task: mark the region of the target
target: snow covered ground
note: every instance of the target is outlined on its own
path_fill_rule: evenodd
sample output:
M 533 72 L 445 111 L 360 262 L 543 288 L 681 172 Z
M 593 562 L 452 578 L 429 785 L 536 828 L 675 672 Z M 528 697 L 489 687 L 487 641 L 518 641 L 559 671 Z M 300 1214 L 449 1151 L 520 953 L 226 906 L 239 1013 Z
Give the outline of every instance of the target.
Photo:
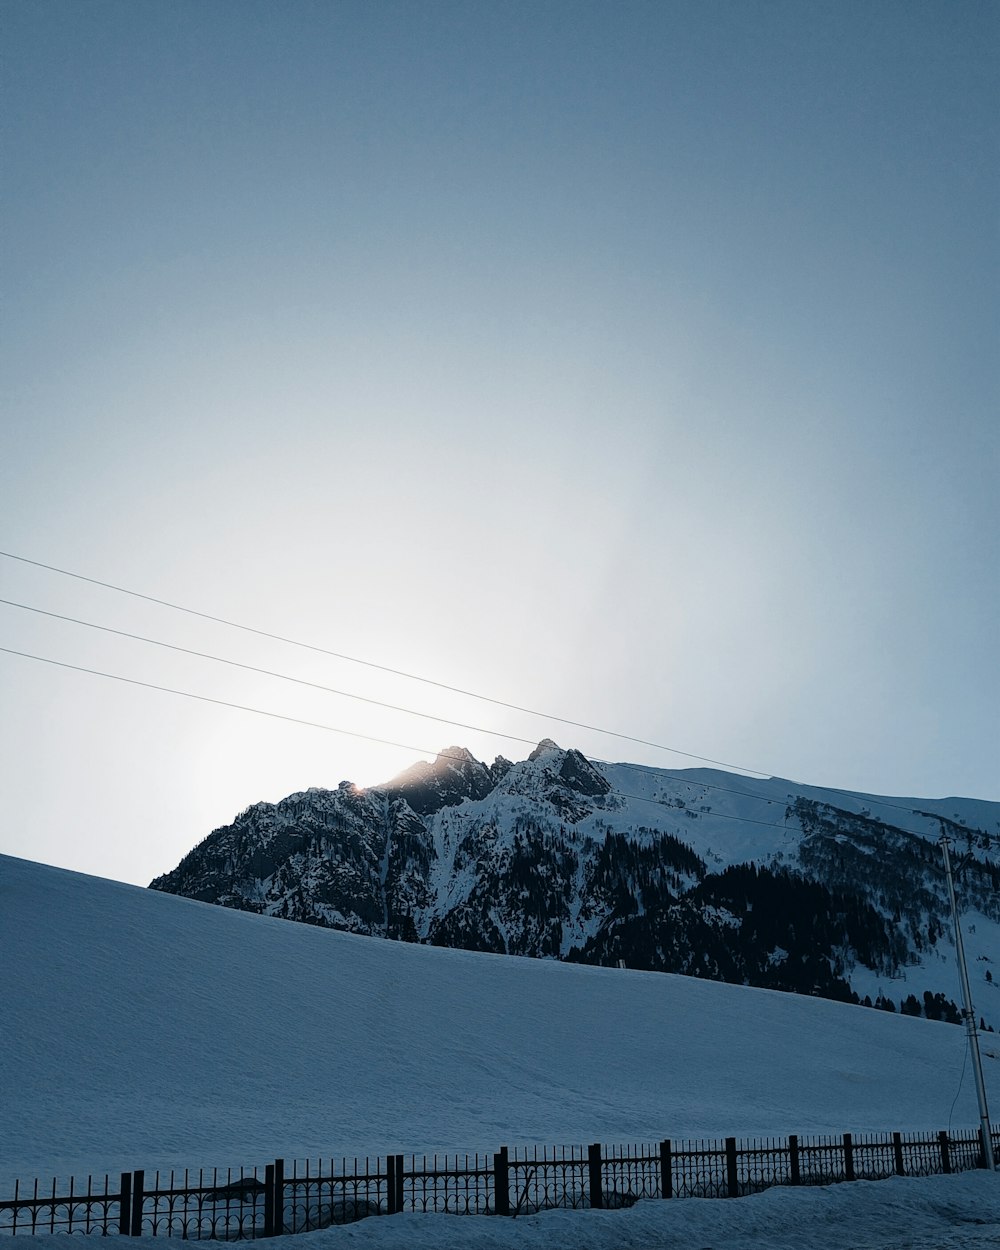
M 476 1216 L 395 1215 L 295 1237 L 296 1250 L 618 1250 L 890 1250 L 993 1250 L 1000 1242 L 1000 1176 L 977 1172 L 958 1176 L 864 1182 L 811 1189 L 775 1189 L 735 1201 L 690 1199 L 667 1202 L 646 1201 L 624 1211 L 557 1211 L 510 1220 Z M 66 1239 L 44 1236 L 31 1239 L 32 1250 L 62 1250 Z M 128 1243 L 146 1250 L 163 1247 L 163 1238 L 142 1237 Z
M 957 1177 L 871 1182 L 802 1190 L 775 1189 L 733 1202 L 721 1200 L 646 1201 L 626 1211 L 556 1211 L 510 1221 L 483 1217 L 400 1215 L 307 1235 L 301 1250 L 419 1250 L 420 1246 L 443 1250 L 640 1250 L 702 1250 L 868 1250 L 906 1247 L 913 1250 L 987 1250 L 1000 1240 L 1000 1176 L 976 1174 Z
M 274 1158 L 495 1149 L 500 1146 L 720 1137 L 974 1127 L 978 1117 L 970 1073 L 960 1088 L 965 1042 L 960 1028 L 820 1000 L 659 974 L 592 968 L 398 944 L 291 924 L 0 856 L 0 1076 L 7 1110 L 0 1148 L 0 1189 L 15 1178 L 207 1165 L 255 1165 Z M 772 1193 L 736 1202 L 643 1203 L 626 1212 L 550 1213 L 514 1221 L 400 1215 L 309 1236 L 331 1246 L 464 1245 L 761 1245 L 747 1228 L 787 1229 L 788 1245 L 975 1245 L 976 1224 L 958 1241 L 791 1241 L 805 1219 L 839 1238 L 850 1218 L 868 1224 L 877 1213 L 921 1209 L 920 1219 L 944 1230 L 962 1209 L 997 1224 L 996 1178 L 973 1176 Z M 986 1040 L 987 1081 L 994 1107 L 1000 1107 L 1000 1063 Z

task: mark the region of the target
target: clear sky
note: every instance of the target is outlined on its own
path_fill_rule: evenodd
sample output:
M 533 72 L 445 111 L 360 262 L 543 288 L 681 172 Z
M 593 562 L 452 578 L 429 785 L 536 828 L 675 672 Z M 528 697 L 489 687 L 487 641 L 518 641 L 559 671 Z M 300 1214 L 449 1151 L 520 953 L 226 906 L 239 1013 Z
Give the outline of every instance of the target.
M 1000 362 L 1000 7 L 996 3 L 508 0 L 259 3 L 255 0 L 2 0 L 2 550 L 472 691 L 801 781 L 893 794 L 1000 798 Z M 144 884 L 248 803 L 346 779 L 374 784 L 420 756 L 0 654 L 3 851 Z M 533 741 L 545 735 L 600 756 L 680 767 L 692 763 L 248 635 L 0 557 L 0 596 Z M 400 714 L 0 605 L 0 646 L 415 745 L 523 757 L 521 743 Z

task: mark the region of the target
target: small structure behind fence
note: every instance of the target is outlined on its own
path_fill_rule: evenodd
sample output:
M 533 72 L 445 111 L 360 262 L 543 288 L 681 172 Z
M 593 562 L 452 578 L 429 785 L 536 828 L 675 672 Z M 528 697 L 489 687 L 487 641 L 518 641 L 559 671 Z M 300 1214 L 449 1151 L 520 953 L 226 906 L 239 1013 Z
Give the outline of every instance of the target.
M 426 1156 L 391 1154 L 384 1156 L 285 1164 L 280 1158 L 262 1168 L 147 1173 L 141 1170 L 64 1184 L 16 1183 L 13 1197 L 0 1203 L 0 1234 L 85 1233 L 233 1240 L 302 1232 L 376 1215 L 407 1211 L 509 1216 L 557 1208 L 621 1208 L 642 1199 L 741 1197 L 777 1185 L 816 1185 L 861 1179 L 947 1174 L 986 1166 L 979 1129 L 949 1134 L 882 1134 L 674 1142 L 668 1139 L 651 1145 L 503 1148 L 493 1154 Z M 995 1151 L 1000 1154 L 1000 1127 L 991 1129 Z

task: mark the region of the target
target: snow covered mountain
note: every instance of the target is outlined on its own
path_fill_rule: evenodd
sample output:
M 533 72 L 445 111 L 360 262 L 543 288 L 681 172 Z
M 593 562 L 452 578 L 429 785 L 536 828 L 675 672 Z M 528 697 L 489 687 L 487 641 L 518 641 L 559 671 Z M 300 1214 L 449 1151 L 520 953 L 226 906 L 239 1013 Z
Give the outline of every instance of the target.
M 1000 1029 L 1000 804 L 966 799 L 892 799 L 806 787 L 775 778 L 760 780 L 708 769 L 674 771 L 593 761 L 544 739 L 525 761 L 481 763 L 462 747 L 446 748 L 433 763 L 419 763 L 388 783 L 364 790 L 344 781 L 336 790 L 310 789 L 273 804 L 257 803 L 208 837 L 151 888 L 225 906 L 358 933 L 449 947 L 671 972 L 856 1001 L 936 1018 L 957 1019 L 958 982 L 938 837 L 946 829 L 963 866 L 958 881 L 978 1015 Z

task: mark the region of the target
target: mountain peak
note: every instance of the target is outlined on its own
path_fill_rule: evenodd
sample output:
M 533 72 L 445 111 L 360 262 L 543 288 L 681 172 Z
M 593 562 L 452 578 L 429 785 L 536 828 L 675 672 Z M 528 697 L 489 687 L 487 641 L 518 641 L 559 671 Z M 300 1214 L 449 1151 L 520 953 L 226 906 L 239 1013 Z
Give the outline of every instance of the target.
M 444 748 L 439 752 L 432 768 L 445 767 L 458 763 L 479 763 L 467 748 L 455 745 Z
M 536 748 L 528 755 L 527 759 L 533 762 L 541 758 L 545 755 L 555 752 L 561 752 L 561 749 L 556 742 L 549 738 L 543 738 L 538 744 Z
M 447 806 L 454 806 L 464 801 L 484 798 L 494 788 L 495 780 L 490 768 L 475 758 L 466 747 L 450 746 L 439 752 L 433 763 L 419 761 L 393 779 L 377 787 L 391 796 L 403 798 L 418 815 L 427 816 Z

